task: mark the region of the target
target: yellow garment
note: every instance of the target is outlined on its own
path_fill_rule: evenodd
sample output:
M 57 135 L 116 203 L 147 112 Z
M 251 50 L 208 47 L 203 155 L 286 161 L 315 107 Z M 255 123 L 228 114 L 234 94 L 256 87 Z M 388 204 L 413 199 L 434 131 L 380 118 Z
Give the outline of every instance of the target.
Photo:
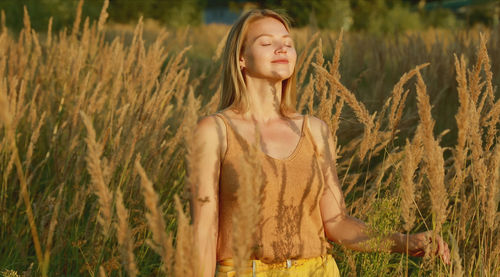
M 322 277 L 341 277 L 336 263 L 334 259 L 331 255 L 322 256 L 313 258 L 294 260 L 289 260 L 285 262 L 272 264 L 266 264 L 259 260 L 253 260 L 248 262 L 247 266 L 239 276 L 244 277 L 286 277 L 307 277 L 311 276 Z M 236 275 L 232 259 L 228 259 L 217 262 L 216 277 L 231 277 Z

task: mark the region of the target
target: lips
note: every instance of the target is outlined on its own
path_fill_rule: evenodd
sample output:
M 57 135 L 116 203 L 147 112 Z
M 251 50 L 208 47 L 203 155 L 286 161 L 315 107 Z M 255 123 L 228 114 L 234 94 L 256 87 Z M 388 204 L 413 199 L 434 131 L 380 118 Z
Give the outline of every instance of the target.
M 273 60 L 272 63 L 284 64 L 288 64 L 290 62 L 286 59 L 279 59 L 277 60 Z

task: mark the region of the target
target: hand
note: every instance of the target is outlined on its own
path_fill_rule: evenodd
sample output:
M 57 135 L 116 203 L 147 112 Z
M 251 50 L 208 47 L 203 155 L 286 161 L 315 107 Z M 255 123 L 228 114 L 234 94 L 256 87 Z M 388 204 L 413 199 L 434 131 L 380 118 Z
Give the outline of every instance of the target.
M 450 251 L 447 244 L 438 234 L 434 234 L 430 231 L 424 232 L 410 235 L 409 237 L 408 254 L 412 256 L 422 257 L 426 254 L 435 255 L 439 255 L 443 262 L 448 265 L 450 264 Z M 427 250 L 431 253 L 426 253 Z M 435 240 L 435 243 L 432 241 Z

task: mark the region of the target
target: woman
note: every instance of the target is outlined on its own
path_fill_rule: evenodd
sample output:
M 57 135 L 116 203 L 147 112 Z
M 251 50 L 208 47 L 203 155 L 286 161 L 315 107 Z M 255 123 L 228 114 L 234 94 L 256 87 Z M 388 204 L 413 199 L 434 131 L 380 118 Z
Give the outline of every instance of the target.
M 223 87 L 220 112 L 202 119 L 198 122 L 195 143 L 197 158 L 190 169 L 197 173 L 196 181 L 192 182 L 195 241 L 199 256 L 198 276 L 234 276 L 232 234 L 232 217 L 237 205 L 236 192 L 244 169 L 240 162 L 249 147 L 259 140 L 257 158 L 264 181 L 259 189 L 261 195 L 259 215 L 261 220 L 257 226 L 253 251 L 242 276 L 274 276 L 279 273 L 288 276 L 339 276 L 337 266 L 331 255 L 327 255 L 328 240 L 342 244 L 351 249 L 363 251 L 376 251 L 380 248 L 368 242 L 370 238 L 365 224 L 347 214 L 335 167 L 334 141 L 326 123 L 313 116 L 303 116 L 295 111 L 295 64 L 297 56 L 289 30 L 289 25 L 283 16 L 269 10 L 252 10 L 241 17 L 229 32 L 223 56 Z M 429 241 L 427 232 L 407 236 L 397 233 L 383 239 L 392 245 L 391 251 L 422 256 Z M 438 236 L 437 241 L 439 254 L 445 262 L 449 262 L 449 247 Z

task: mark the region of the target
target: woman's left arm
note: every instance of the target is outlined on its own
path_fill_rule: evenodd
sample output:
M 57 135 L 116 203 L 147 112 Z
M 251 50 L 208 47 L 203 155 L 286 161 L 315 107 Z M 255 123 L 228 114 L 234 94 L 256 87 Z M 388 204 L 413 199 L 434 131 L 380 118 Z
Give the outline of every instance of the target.
M 366 252 L 380 251 L 384 245 L 391 245 L 391 252 L 407 253 L 413 256 L 423 256 L 431 237 L 430 232 L 426 232 L 408 235 L 400 233 L 395 233 L 383 239 L 380 244 L 368 243 L 373 238 L 364 222 L 347 214 L 344 200 L 336 170 L 336 152 L 334 140 L 326 123 L 314 117 L 310 117 L 310 129 L 316 144 L 320 164 L 324 175 L 325 185 L 324 192 L 320 200 L 320 206 L 322 218 L 326 236 L 330 240 L 343 245 L 350 249 Z M 449 248 L 439 235 L 434 236 L 438 246 L 435 254 L 439 254 L 445 263 L 449 265 L 450 257 Z

